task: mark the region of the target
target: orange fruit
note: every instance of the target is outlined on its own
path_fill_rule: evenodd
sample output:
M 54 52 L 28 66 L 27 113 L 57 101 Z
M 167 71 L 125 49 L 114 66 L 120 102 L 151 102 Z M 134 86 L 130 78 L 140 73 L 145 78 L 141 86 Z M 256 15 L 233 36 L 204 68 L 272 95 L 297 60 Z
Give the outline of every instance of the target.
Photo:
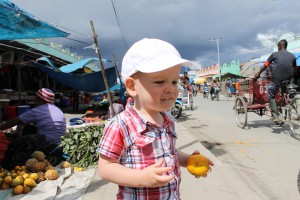
M 30 192 L 31 190 L 31 188 L 26 186 L 24 186 L 24 188 L 23 193 L 26 194 Z
M 12 180 L 13 180 L 11 176 L 7 176 L 4 178 L 4 182 L 8 184 L 11 184 Z
M 18 185 L 14 188 L 13 193 L 13 194 L 18 195 L 18 194 L 22 194 L 24 190 L 24 187 L 22 185 Z
M 15 179 L 12 180 L 11 185 L 13 187 L 18 186 L 16 185 L 21 185 L 23 181 L 23 180 L 15 178 Z
M 5 183 L 4 181 L 1 185 L 1 189 L 3 189 L 4 190 L 9 188 L 10 186 L 10 184 Z
M 22 172 L 18 172 L 20 173 L 17 175 L 22 176 L 27 173 L 24 171 L 20 171 Z
M 31 178 L 27 178 L 24 182 L 24 186 L 26 186 L 32 188 L 36 186 L 36 182 L 32 179 Z
M 38 174 L 37 173 L 34 173 L 30 174 L 29 178 L 33 179 L 35 182 L 38 178 Z
M 12 173 L 11 174 L 12 178 L 16 178 L 18 175 L 14 172 Z
M 15 166 L 14 170 L 16 171 L 20 171 L 22 168 L 19 166 Z
M 19 180 L 19 182 L 20 180 L 23 185 L 24 180 L 22 176 L 17 176 L 15 179 Z
M 209 162 L 208 158 L 199 154 L 195 154 L 190 156 L 187 161 L 187 170 L 192 174 L 196 176 L 205 176 L 210 169 Z
M 26 173 L 25 174 L 24 173 L 22 177 L 24 178 L 22 179 L 25 179 L 29 178 L 30 175 Z
M 67 168 L 71 166 L 71 164 L 70 163 L 66 161 L 62 161 L 61 164 L 61 168 Z

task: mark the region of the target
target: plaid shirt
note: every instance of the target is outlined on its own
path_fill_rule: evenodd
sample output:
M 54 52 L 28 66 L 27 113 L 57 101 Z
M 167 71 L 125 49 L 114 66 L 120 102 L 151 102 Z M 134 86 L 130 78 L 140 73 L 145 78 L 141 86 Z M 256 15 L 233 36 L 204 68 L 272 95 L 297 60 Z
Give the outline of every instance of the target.
M 117 195 L 117 199 L 147 200 L 164 199 L 180 199 L 179 187 L 181 179 L 181 175 L 175 143 L 176 137 L 174 119 L 169 113 L 162 113 L 164 120 L 164 124 L 162 127 L 158 125 L 148 122 L 139 116 L 137 112 L 132 107 L 132 105 L 127 104 L 125 111 L 115 116 L 110 123 L 106 125 L 102 139 L 97 150 L 99 153 L 114 159 L 118 160 L 121 165 L 133 169 L 139 169 L 141 170 L 159 161 L 159 159 L 164 158 L 165 162 L 165 166 L 172 166 L 173 170 L 168 174 L 174 174 L 175 178 L 167 184 L 165 186 L 153 188 L 140 188 L 119 186 L 119 190 Z

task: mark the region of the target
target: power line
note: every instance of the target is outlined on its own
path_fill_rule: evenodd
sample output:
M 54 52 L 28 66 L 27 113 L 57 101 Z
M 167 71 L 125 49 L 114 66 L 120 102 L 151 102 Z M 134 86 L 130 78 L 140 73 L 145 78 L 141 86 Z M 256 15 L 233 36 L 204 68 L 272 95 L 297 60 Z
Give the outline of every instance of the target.
M 88 34 L 81 33 L 72 29 L 64 27 L 59 25 L 53 24 L 56 28 L 57 27 L 68 30 L 69 31 L 71 31 L 80 35 L 88 37 L 93 37 L 90 35 L 86 35 Z
M 91 43 L 87 43 L 82 41 L 70 38 L 66 38 L 66 39 L 78 42 L 83 44 L 92 45 Z
M 130 48 L 129 47 L 127 43 L 126 39 L 124 35 L 121 27 L 119 18 L 117 12 L 116 7 L 114 3 L 114 0 L 111 0 L 111 1 L 114 11 L 118 25 L 120 32 L 122 37 L 123 43 L 126 49 Z
M 269 1 L 259 2 L 257 3 L 259 4 L 254 5 L 254 7 L 247 9 L 249 10 L 244 10 L 244 12 L 240 15 L 238 15 L 239 17 L 236 23 L 232 26 L 233 28 L 233 30 L 238 29 L 242 26 L 244 25 L 245 19 L 249 19 L 253 13 L 254 11 L 254 15 L 257 13 L 259 13 L 259 9 L 260 10 L 265 8 L 265 5 L 272 5 L 269 3 L 273 0 L 267 0 Z

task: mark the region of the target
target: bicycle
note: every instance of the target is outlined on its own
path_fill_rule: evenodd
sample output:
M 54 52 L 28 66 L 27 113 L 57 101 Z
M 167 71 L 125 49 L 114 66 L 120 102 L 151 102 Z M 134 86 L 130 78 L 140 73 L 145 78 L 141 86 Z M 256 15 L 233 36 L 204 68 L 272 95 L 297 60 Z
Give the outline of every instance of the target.
M 248 91 L 243 91 L 240 96 L 238 96 L 235 102 L 234 108 L 236 116 L 236 120 L 237 124 L 240 128 L 244 128 L 247 124 L 247 112 L 253 112 L 261 116 L 263 115 L 267 115 L 267 112 L 270 112 L 269 101 L 267 97 L 267 90 L 269 81 L 263 81 L 257 82 L 254 78 L 246 81 L 249 84 Z M 280 119 L 286 123 L 287 120 L 290 127 L 291 132 L 291 136 L 299 140 L 300 140 L 300 98 L 297 97 L 296 86 L 288 82 L 290 81 L 284 81 L 276 95 L 276 99 L 279 116 Z M 245 97 L 244 93 L 249 93 L 249 98 Z
M 281 89 L 279 99 L 280 104 L 277 106 L 280 119 L 284 120 L 284 121 L 288 120 L 290 128 L 292 133 L 291 136 L 295 138 L 300 140 L 300 99 L 297 95 L 296 86 L 292 84 L 288 84 L 290 83 L 288 81 L 284 81 L 281 86 Z M 284 98 L 282 99 L 284 100 L 280 101 L 280 98 Z

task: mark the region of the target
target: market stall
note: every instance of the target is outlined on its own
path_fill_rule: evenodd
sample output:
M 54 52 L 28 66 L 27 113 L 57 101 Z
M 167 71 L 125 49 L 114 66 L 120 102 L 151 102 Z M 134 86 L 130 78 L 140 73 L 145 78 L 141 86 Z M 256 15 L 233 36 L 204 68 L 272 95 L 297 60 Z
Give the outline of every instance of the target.
M 61 146 L 67 158 L 67 160 L 56 166 L 51 166 L 48 164 L 47 157 L 35 152 L 31 154 L 32 158 L 28 159 L 24 165 L 20 166 L 14 166 L 13 169 L 8 169 L 0 168 L 1 185 L 0 199 L 12 200 L 16 200 L 20 199 L 24 200 L 41 199 L 77 199 L 83 197 L 95 173 L 98 157 L 98 153 L 96 152 L 96 148 L 102 136 L 105 121 L 99 121 L 96 123 L 84 123 L 81 125 L 68 125 L 66 133 L 62 138 Z M 46 175 L 52 171 L 56 171 L 57 175 Z M 37 163 L 46 163 L 42 165 Z M 35 159 L 37 161 L 31 161 Z

